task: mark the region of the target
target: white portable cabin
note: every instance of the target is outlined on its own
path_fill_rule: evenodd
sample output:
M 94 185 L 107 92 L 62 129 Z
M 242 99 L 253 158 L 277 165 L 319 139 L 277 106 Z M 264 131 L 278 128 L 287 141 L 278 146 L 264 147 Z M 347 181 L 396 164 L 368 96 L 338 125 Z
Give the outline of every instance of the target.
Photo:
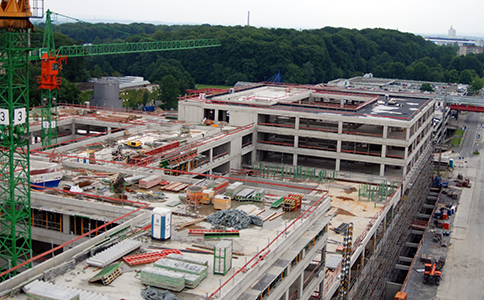
M 165 208 L 157 207 L 153 209 L 151 217 L 152 219 L 152 223 L 151 234 L 152 238 L 159 239 L 163 240 L 171 238 L 172 218 L 172 214 L 171 210 Z

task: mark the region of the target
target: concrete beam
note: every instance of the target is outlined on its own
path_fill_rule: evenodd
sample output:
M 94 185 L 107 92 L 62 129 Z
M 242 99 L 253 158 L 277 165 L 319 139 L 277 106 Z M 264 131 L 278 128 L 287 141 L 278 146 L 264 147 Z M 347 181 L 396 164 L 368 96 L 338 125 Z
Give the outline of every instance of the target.
M 419 246 L 419 244 L 415 243 L 407 242 L 405 243 L 406 247 L 413 248 L 418 248 Z
M 410 268 L 410 266 L 403 265 L 399 264 L 395 264 L 395 269 L 399 270 L 408 271 Z
M 399 261 L 410 262 L 414 261 L 413 260 L 413 258 L 409 257 L 399 256 Z

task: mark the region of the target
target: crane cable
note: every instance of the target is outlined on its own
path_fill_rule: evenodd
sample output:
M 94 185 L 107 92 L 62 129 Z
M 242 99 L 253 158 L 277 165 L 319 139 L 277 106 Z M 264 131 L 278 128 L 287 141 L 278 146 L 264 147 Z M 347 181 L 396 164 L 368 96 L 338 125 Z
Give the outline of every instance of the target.
M 52 14 L 57 16 L 61 16 L 78 22 L 87 24 L 113 31 L 131 36 L 154 41 L 160 41 L 155 39 L 143 36 L 137 34 L 133 34 L 119 30 L 103 26 L 92 23 L 79 19 L 75 18 L 65 15 L 55 12 L 53 12 L 51 11 Z

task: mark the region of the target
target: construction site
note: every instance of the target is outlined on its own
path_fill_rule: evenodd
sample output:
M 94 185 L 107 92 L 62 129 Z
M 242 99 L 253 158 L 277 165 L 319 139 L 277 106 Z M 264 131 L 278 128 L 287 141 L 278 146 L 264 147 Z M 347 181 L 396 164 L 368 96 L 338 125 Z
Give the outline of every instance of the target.
M 403 292 L 410 267 L 417 259 L 418 239 L 422 238 L 440 198 L 442 186 L 432 182 L 434 98 L 429 95 L 348 90 L 321 86 L 300 86 L 263 83 L 180 99 L 177 120 L 172 114 L 63 104 L 56 93 L 60 81 L 51 65 L 59 62 L 62 52 L 52 49 L 39 56 L 49 75 L 42 78 L 45 101 L 40 117 L 28 106 L 28 99 L 13 99 L 11 78 L 26 69 L 31 51 L 22 40 L 15 45 L 6 40 L 27 38 L 29 8 L 9 0 L 18 10 L 16 15 L 4 9 L 2 48 L 10 54 L 2 57 L 3 82 L 2 114 L 9 117 L 2 125 L 0 200 L 0 299 L 176 299 L 393 299 L 397 292 Z M 90 45 L 89 56 L 97 51 Z M 197 45 L 218 46 L 212 42 Z M 12 67 L 12 61 L 24 62 Z M 21 88 L 28 88 L 28 81 Z

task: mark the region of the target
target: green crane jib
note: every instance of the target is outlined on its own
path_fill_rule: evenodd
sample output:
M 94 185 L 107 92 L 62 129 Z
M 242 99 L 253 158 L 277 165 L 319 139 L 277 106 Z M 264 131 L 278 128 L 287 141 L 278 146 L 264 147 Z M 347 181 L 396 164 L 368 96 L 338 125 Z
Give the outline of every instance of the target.
M 135 53 L 176 50 L 206 48 L 220 46 L 220 42 L 215 39 L 181 40 L 182 41 L 157 41 L 126 43 L 104 44 L 94 44 L 63 46 L 56 49 L 53 36 L 52 21 L 51 16 L 53 12 L 47 9 L 46 18 L 43 47 L 32 51 L 29 60 L 33 61 L 38 60 L 42 60 L 42 74 L 37 80 L 40 85 L 42 97 L 42 146 L 48 147 L 57 143 L 57 127 L 56 116 L 57 92 L 61 83 L 61 79 L 57 75 L 60 68 L 60 64 L 68 57 L 81 57 L 102 55 Z
M 0 282 L 7 279 L 21 271 L 20 267 L 29 268 L 32 263 L 27 263 L 32 256 L 30 195 L 30 165 L 29 148 L 30 142 L 29 119 L 29 61 L 42 60 L 42 75 L 37 79 L 42 87 L 42 129 L 43 146 L 49 146 L 56 143 L 56 133 L 57 129 L 55 108 L 57 100 L 57 94 L 61 81 L 57 76 L 61 61 L 67 57 L 75 57 L 111 54 L 190 49 L 219 46 L 219 42 L 215 40 L 206 40 L 163 42 L 143 42 L 124 44 L 71 46 L 55 48 L 50 16 L 53 12 L 47 11 L 45 38 L 42 49 L 33 49 L 30 45 L 30 31 L 34 28 L 29 18 L 43 18 L 43 0 L 34 1 L 37 6 L 30 6 L 29 0 L 2 0 L 0 7 L 0 150 Z

